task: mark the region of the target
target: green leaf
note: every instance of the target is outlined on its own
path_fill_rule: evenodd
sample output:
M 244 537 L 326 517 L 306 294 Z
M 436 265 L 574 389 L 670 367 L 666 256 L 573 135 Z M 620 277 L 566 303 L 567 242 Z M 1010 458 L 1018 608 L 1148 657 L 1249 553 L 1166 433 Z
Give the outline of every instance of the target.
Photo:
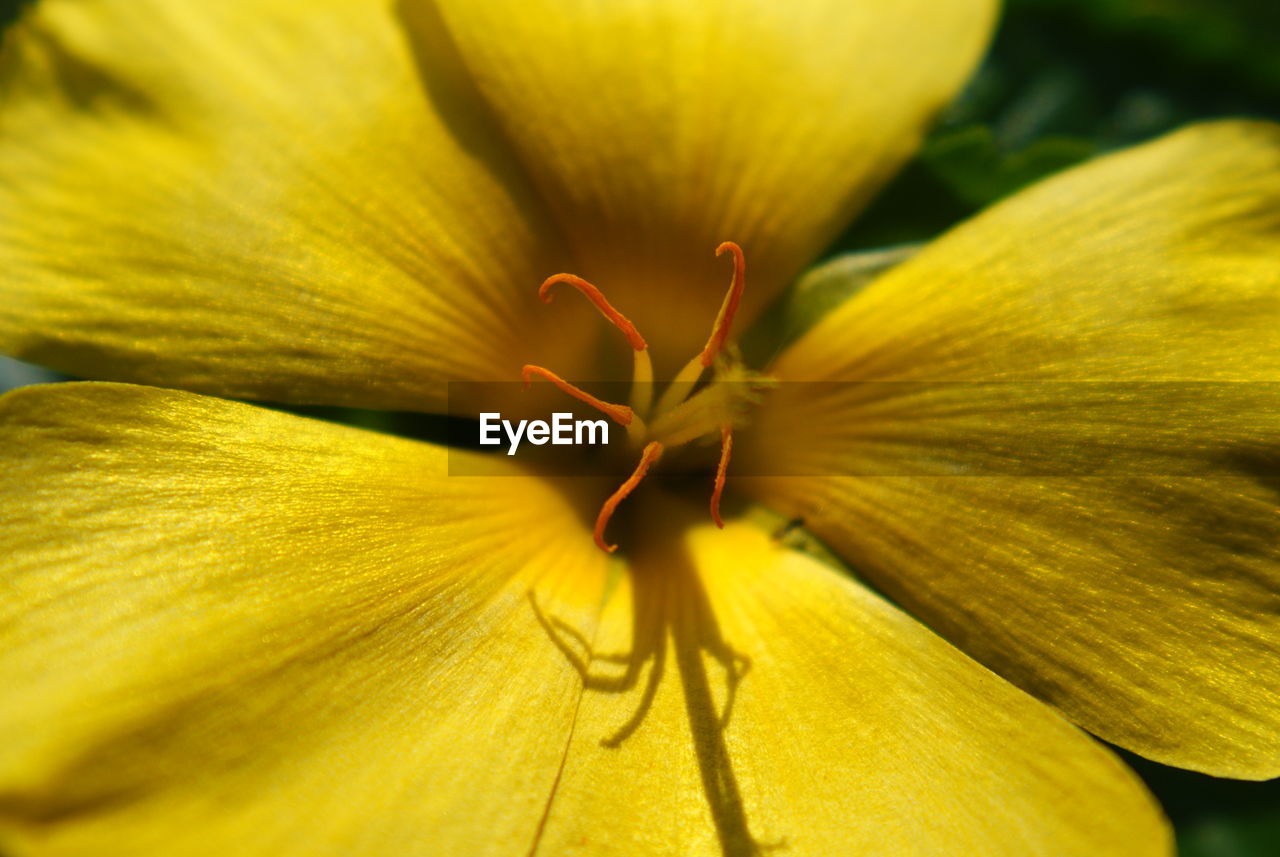
M 972 125 L 935 134 L 928 142 L 921 155 L 922 162 L 959 198 L 975 208 L 983 207 L 1033 182 L 1083 161 L 1095 154 L 1095 146 L 1090 141 L 1060 136 L 1044 137 L 1017 151 L 1004 151 L 990 126 Z
M 1194 822 L 1179 829 L 1178 841 L 1180 857 L 1251 857 L 1280 854 L 1280 814 L 1273 810 L 1238 815 L 1218 816 Z
M 1234 75 L 1254 86 L 1272 93 L 1280 91 L 1280 7 L 1274 0 L 1009 0 L 1009 11 L 1042 11 L 1065 12 L 1103 34 L 1138 38 L 1184 62 L 1211 66 Z
M 840 255 L 811 269 L 771 304 L 739 342 L 749 366 L 766 367 L 780 351 L 815 325 L 828 313 L 884 272 L 916 254 L 921 245 L 911 244 Z

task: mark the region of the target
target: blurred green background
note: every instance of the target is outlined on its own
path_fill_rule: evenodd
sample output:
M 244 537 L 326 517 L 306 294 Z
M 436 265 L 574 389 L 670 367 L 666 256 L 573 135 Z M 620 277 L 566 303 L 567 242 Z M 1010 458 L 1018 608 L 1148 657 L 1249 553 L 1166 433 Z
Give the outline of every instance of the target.
M 841 250 L 925 239 L 1029 182 L 1101 152 L 1143 141 L 1196 120 L 1233 116 L 1280 119 L 1280 0 L 1006 0 L 1003 22 L 987 61 L 960 99 L 947 110 L 919 156 L 840 240 Z
M 1190 121 L 1227 116 L 1251 116 L 1280 120 L 1280 0 L 1008 0 L 1003 22 L 988 59 L 966 92 L 943 116 L 921 152 L 861 219 L 840 237 L 832 252 L 879 247 L 926 239 L 1031 181 L 1104 151 L 1151 138 Z M 1280 853 L 1280 781 L 1242 784 L 1175 770 L 1125 755 L 1162 801 L 1176 827 L 1183 857 L 1278 857 Z M 21 366 L 0 363 L 0 389 L 35 379 Z M 6 25 L 28 0 L 0 0 L 0 26 Z

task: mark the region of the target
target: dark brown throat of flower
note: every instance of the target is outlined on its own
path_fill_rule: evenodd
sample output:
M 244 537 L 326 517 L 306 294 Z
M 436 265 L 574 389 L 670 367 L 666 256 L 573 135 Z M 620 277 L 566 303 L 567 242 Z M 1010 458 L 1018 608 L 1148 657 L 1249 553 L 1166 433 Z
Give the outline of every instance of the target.
M 527 389 L 535 375 L 547 380 L 572 397 L 600 411 L 627 430 L 629 449 L 640 454 L 636 469 L 602 505 L 594 527 L 595 544 L 610 554 L 619 546 L 606 542 L 605 531 L 619 504 L 631 494 L 666 451 L 708 436 L 719 436 L 720 452 L 710 499 L 710 515 L 717 526 L 723 527 L 720 509 L 731 451 L 735 423 L 743 419 L 754 383 L 765 379 L 747 369 L 725 347 L 745 288 L 745 259 L 742 249 L 734 242 L 724 242 L 716 249 L 716 256 L 732 253 L 734 264 L 733 278 L 704 348 L 672 379 L 655 404 L 653 400 L 653 371 L 646 341 L 632 322 L 611 304 L 597 287 L 575 275 L 563 273 L 547 278 L 540 286 L 539 295 L 546 304 L 553 300 L 552 287 L 563 283 L 578 289 L 626 338 L 633 351 L 634 363 L 630 400 L 627 406 L 603 401 L 541 366 L 526 364 L 521 372 Z M 700 384 L 707 369 L 713 369 L 710 382 Z

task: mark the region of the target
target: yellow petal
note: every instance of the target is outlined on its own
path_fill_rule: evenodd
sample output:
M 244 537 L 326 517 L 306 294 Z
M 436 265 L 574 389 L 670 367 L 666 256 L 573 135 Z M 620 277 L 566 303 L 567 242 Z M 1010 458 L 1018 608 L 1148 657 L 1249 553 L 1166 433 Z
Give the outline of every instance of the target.
M 747 252 L 749 280 L 742 323 L 806 263 L 914 150 L 927 123 L 959 87 L 977 60 L 993 25 L 995 0 L 887 3 L 865 0 L 595 2 L 591 0 L 444 0 L 440 11 L 468 66 L 578 254 L 581 275 L 598 282 L 649 339 L 661 367 L 678 366 L 703 345 L 732 271 L 712 250 L 723 240 L 737 241 Z M 419 14 L 419 27 L 431 27 L 431 15 Z
M 856 296 L 784 355 L 775 370 L 783 379 L 838 381 L 822 388 L 784 383 L 766 408 L 755 447 L 743 440 L 740 459 L 777 474 L 824 476 L 759 480 L 753 490 L 813 529 L 884 590 L 977 659 L 1057 706 L 1105 739 L 1163 762 L 1227 776 L 1265 779 L 1280 773 L 1280 516 L 1274 463 L 1280 459 L 1280 126 L 1231 122 L 1194 127 L 1140 148 L 1105 158 L 1035 187 L 958 229 Z
M 193 3 L 182 0 L 48 0 L 6 36 L 0 78 L 0 346 L 11 355 L 86 377 L 139 381 L 270 400 L 420 409 L 443 407 L 445 379 L 516 379 L 521 364 L 537 360 L 572 373 L 567 356 L 544 351 L 554 316 L 537 310 L 536 286 L 563 265 L 557 237 L 491 127 L 479 116 L 468 83 L 438 39 L 411 45 L 390 1 L 282 0 Z
M 315 855 L 525 854 L 535 835 L 565 749 L 581 685 L 540 627 L 531 598 L 590 633 L 601 595 L 603 557 L 563 498 L 538 481 L 497 470 L 494 477 L 447 477 L 443 450 L 199 396 L 112 384 L 80 384 L 20 391 L 0 400 L 0 502 L 6 517 L 0 536 L 0 733 L 0 848 L 6 853 L 76 855 Z
M 537 854 L 743 855 L 778 852 L 793 855 L 1112 855 L 1169 855 L 1169 834 L 1157 808 L 1133 775 L 1116 758 L 1043 705 L 976 664 L 888 604 L 809 557 L 783 549 L 753 525 L 732 523 L 722 532 L 707 524 L 694 530 L 683 547 L 661 546 L 641 556 L 631 581 L 606 606 L 594 644 L 593 683 L 583 698 L 570 747 Z M 630 666 L 636 674 L 634 686 L 625 690 L 609 684 Z

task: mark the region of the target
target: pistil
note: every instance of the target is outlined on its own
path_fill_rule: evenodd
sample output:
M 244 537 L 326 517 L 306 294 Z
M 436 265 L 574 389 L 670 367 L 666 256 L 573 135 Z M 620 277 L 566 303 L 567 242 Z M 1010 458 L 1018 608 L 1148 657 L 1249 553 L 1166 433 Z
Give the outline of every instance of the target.
M 546 368 L 532 364 L 526 364 L 522 369 L 522 376 L 526 391 L 532 383 L 531 376 L 536 374 L 551 382 L 565 393 L 606 414 L 616 422 L 625 427 L 630 427 L 636 419 L 633 410 L 627 406 L 608 403 L 572 384 Z
M 617 550 L 618 545 L 605 543 L 604 532 L 618 505 L 633 492 L 646 475 L 652 464 L 659 460 L 664 450 L 662 443 L 654 441 L 647 444 L 643 451 L 640 461 L 632 475 L 605 501 L 598 515 L 594 530 L 594 540 L 597 546 L 608 553 L 612 553 Z
M 710 336 L 699 357 L 699 361 L 704 369 L 710 367 L 723 347 L 728 336 L 745 288 L 745 257 L 740 247 L 735 242 L 724 242 L 717 247 L 716 254 L 718 258 L 727 250 L 734 254 L 734 272 L 733 279 L 713 326 Z
M 721 427 L 721 450 L 713 490 L 710 501 L 710 514 L 717 527 L 723 529 L 724 523 L 720 514 L 720 503 L 726 479 L 727 470 L 732 448 L 732 426 L 724 423 Z
M 729 250 L 734 256 L 734 274 L 704 349 L 684 366 L 673 380 L 659 401 L 657 411 L 664 414 L 689 396 L 705 369 L 709 368 L 722 349 L 728 337 L 745 288 L 745 255 L 735 242 L 723 242 L 716 249 L 717 258 Z
M 544 303 L 550 303 L 554 298 L 550 290 L 555 284 L 564 283 L 578 289 L 601 313 L 605 318 L 622 332 L 633 349 L 634 360 L 631 408 L 637 413 L 647 416 L 651 402 L 653 375 L 652 365 L 646 342 L 632 322 L 612 305 L 598 288 L 589 282 L 573 274 L 561 273 L 545 279 L 539 289 L 539 296 Z
M 716 250 L 717 257 L 731 252 L 734 258 L 734 275 L 703 350 L 680 371 L 663 394 L 653 412 L 653 429 L 647 428 L 644 419 L 651 415 L 653 373 L 647 345 L 635 325 L 612 305 L 597 287 L 576 275 L 560 273 L 546 279 L 539 288 L 539 297 L 548 304 L 554 299 L 550 289 L 561 282 L 578 290 L 625 336 L 634 353 L 634 371 L 630 406 L 613 404 L 597 398 L 545 368 L 530 364 L 523 367 L 522 373 L 527 389 L 534 374 L 546 379 L 571 396 L 603 412 L 627 429 L 634 449 L 645 443 L 639 462 L 631 476 L 603 503 L 594 527 L 594 540 L 598 547 L 612 554 L 618 547 L 605 541 L 604 532 L 619 504 L 631 494 L 669 446 L 678 446 L 719 430 L 721 447 L 710 503 L 710 515 L 717 526 L 723 528 L 720 506 L 732 449 L 733 416 L 747 399 L 736 390 L 744 377 L 759 379 L 732 359 L 716 362 L 723 352 L 745 288 L 745 258 L 738 244 L 724 241 Z M 705 370 L 715 365 L 718 381 L 724 375 L 740 383 L 714 384 L 690 397 Z

